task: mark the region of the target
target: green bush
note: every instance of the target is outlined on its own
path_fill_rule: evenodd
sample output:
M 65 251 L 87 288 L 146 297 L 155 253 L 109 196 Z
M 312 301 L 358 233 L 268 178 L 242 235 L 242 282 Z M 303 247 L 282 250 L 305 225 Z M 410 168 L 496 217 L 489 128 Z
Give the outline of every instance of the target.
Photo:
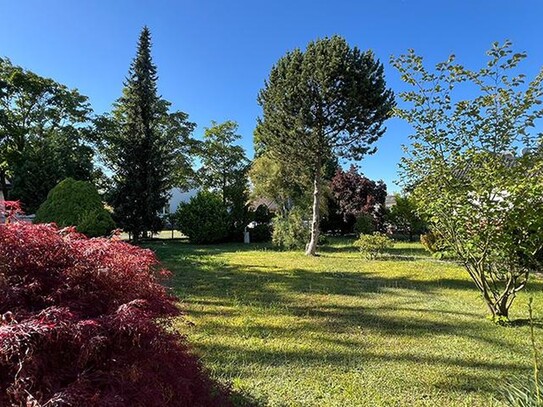
M 368 234 L 361 234 L 358 240 L 354 241 L 354 246 L 358 248 L 365 258 L 370 259 L 374 259 L 382 255 L 385 250 L 394 247 L 394 242 L 389 237 L 384 234 L 377 232 L 370 235 Z
M 270 225 L 266 224 L 258 224 L 253 228 L 249 229 L 250 237 L 250 241 L 255 243 L 260 242 L 269 242 L 272 237 L 272 229 Z
M 420 235 L 420 241 L 424 248 L 428 251 L 433 254 L 444 251 L 445 247 L 445 244 L 442 236 L 438 233 L 430 231 L 428 233 Z
M 215 243 L 225 241 L 229 232 L 229 218 L 228 213 L 223 203 L 221 196 L 215 193 L 207 191 L 201 191 L 196 196 L 192 197 L 188 203 L 181 203 L 176 212 L 176 218 L 178 227 L 181 232 L 188 237 L 192 243 L 201 244 Z
M 261 204 L 254 210 L 253 215 L 254 221 L 255 221 L 260 224 L 268 223 L 272 220 L 273 216 L 269 209 L 266 205 L 262 204 Z
M 309 240 L 310 232 L 308 225 L 305 224 L 303 220 L 301 211 L 294 209 L 285 217 L 276 217 L 273 222 L 273 226 L 272 243 L 276 246 L 287 250 L 304 248 Z
M 375 232 L 375 223 L 373 218 L 370 214 L 362 213 L 357 217 L 354 227 L 354 231 L 358 234 L 370 234 Z
M 67 178 L 54 187 L 48 194 L 46 201 L 39 207 L 34 220 L 35 223 L 55 223 L 60 227 L 75 226 L 77 231 L 91 237 L 103 236 L 108 234 L 115 228 L 115 224 L 109 212 L 105 209 L 98 192 L 93 184 L 85 181 L 77 181 L 71 178 Z

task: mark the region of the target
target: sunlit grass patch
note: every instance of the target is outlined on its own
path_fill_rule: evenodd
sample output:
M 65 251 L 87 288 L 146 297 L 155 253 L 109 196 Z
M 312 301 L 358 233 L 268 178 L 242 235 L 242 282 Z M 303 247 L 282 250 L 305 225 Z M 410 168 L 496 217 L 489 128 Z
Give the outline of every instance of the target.
M 172 285 L 193 325 L 180 320 L 176 327 L 187 335 L 214 376 L 230 383 L 244 398 L 263 406 L 370 406 L 387 405 L 426 406 L 499 406 L 500 386 L 512 373 L 530 373 L 531 353 L 527 326 L 508 328 L 499 327 L 486 320 L 486 309 L 477 291 L 461 267 L 452 262 L 439 261 L 429 256 L 418 243 L 397 243 L 381 260 L 365 261 L 347 239 L 335 239 L 313 259 L 300 252 L 278 252 L 265 245 L 234 244 L 211 246 L 194 246 L 179 242 L 157 242 L 150 245 L 174 273 Z M 527 294 L 522 292 L 512 308 L 512 319 L 527 318 Z M 538 281 L 529 285 L 530 294 L 535 297 L 536 315 L 543 310 L 542 284 Z

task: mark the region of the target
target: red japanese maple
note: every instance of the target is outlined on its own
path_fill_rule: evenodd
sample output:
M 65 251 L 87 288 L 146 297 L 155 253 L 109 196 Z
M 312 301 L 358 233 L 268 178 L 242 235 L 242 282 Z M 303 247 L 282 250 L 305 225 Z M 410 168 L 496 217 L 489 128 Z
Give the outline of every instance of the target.
M 227 391 L 214 383 L 207 377 L 196 357 L 191 354 L 183 337 L 168 330 L 165 322 L 156 322 L 179 314 L 176 301 L 158 281 L 169 273 L 161 269 L 153 252 L 127 244 L 117 239 L 89 239 L 71 229 L 60 230 L 54 225 L 36 225 L 11 221 L 0 226 L 0 406 L 214 406 L 229 405 Z M 14 203 L 6 203 L 8 219 L 12 219 L 17 207 Z

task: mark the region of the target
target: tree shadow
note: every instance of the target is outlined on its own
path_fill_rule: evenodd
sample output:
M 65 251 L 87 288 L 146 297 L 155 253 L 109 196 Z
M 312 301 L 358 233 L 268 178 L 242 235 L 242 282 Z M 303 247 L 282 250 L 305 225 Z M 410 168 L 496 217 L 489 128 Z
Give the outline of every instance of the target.
M 386 251 L 386 253 L 393 257 L 399 257 L 397 258 L 406 257 L 413 257 L 417 259 L 421 259 L 422 258 L 427 259 L 431 258 L 431 254 L 426 250 L 422 247 L 400 247 L 394 246 Z
M 511 321 L 509 326 L 516 327 L 521 327 L 533 325 L 535 329 L 536 328 L 540 328 L 539 329 L 543 328 L 543 319 L 541 318 L 533 318 L 530 322 L 530 318 L 520 318 Z
M 441 335 L 462 338 L 517 355 L 523 355 L 525 350 L 513 347 L 490 328 L 481 330 L 480 325 L 488 323 L 482 313 L 432 308 L 426 300 L 443 294 L 441 290 L 471 291 L 475 296 L 478 292 L 471 280 L 446 277 L 426 280 L 405 276 L 387 278 L 385 274 L 368 271 L 312 270 L 299 267 L 285 270 L 273 265 L 249 264 L 235 264 L 213 259 L 214 254 L 236 251 L 255 250 L 251 245 L 232 244 L 223 246 L 153 246 L 165 264 L 175 273 L 170 286 L 183 303 L 194 305 L 190 312 L 196 316 L 211 316 L 205 320 L 205 330 L 234 340 L 199 344 L 199 350 L 216 358 L 219 368 L 233 364 L 227 357 L 237 352 L 243 355 L 243 363 L 260 366 L 264 369 L 297 360 L 308 366 L 319 367 L 323 360 L 337 367 L 352 365 L 354 351 L 361 361 L 390 362 L 403 361 L 425 365 L 454 366 L 464 369 L 465 377 L 457 376 L 451 386 L 467 392 L 477 389 L 493 394 L 492 384 L 497 370 L 518 373 L 526 371 L 526 366 L 518 362 L 508 362 L 507 357 L 500 360 L 477 360 L 453 355 L 413 354 L 407 348 L 404 352 L 378 353 L 351 333 L 360 328 L 386 338 L 407 338 L 415 340 L 430 336 Z M 283 338 L 285 342 L 298 337 L 306 337 L 333 344 L 324 354 L 310 347 L 304 350 L 246 349 L 238 345 L 240 336 L 244 339 L 266 340 L 270 338 Z M 307 294 L 330 296 L 367 297 L 384 294 L 391 298 L 390 304 L 372 307 L 370 301 L 364 306 L 346 306 L 335 303 L 321 303 L 317 306 L 299 300 Z M 264 316 L 268 310 L 296 319 L 296 324 L 286 327 L 270 325 L 265 319 L 248 322 L 246 327 L 227 323 L 227 319 L 242 317 L 244 307 L 258 308 Z M 233 395 L 237 406 L 264 406 L 266 402 L 241 393 Z M 537 291 L 543 289 L 541 281 L 532 281 L 531 288 Z M 512 326 L 526 327 L 526 320 L 516 320 Z M 486 371 L 484 375 L 470 374 L 471 369 Z M 543 320 L 537 320 L 536 328 L 543 329 Z M 406 256 L 393 250 L 394 255 Z

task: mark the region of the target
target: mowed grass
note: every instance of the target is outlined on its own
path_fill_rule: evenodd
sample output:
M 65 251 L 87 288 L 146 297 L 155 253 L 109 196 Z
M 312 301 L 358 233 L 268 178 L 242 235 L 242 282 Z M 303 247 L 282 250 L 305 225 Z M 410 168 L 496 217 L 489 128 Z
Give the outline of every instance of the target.
M 526 320 L 528 295 L 534 296 L 536 317 L 543 311 L 542 283 L 534 278 L 528 292 L 518 296 L 511 312 L 517 326 L 507 328 L 496 326 L 486 319 L 487 312 L 481 298 L 462 268 L 451 262 L 438 261 L 429 257 L 419 244 L 398 243 L 384 260 L 366 261 L 350 246 L 350 241 L 337 239 L 321 250 L 319 258 L 308 258 L 300 252 L 277 252 L 265 246 L 236 244 L 209 246 L 195 246 L 180 242 L 154 242 L 149 245 L 174 274 L 171 284 L 187 315 L 176 322 L 176 329 L 185 334 L 214 377 L 230 384 L 238 395 L 238 405 L 277 406 L 487 406 L 501 405 L 500 388 L 511 375 L 524 374 L 528 377 L 532 363 L 529 330 Z M 538 327 L 535 334 L 542 337 L 543 331 Z

